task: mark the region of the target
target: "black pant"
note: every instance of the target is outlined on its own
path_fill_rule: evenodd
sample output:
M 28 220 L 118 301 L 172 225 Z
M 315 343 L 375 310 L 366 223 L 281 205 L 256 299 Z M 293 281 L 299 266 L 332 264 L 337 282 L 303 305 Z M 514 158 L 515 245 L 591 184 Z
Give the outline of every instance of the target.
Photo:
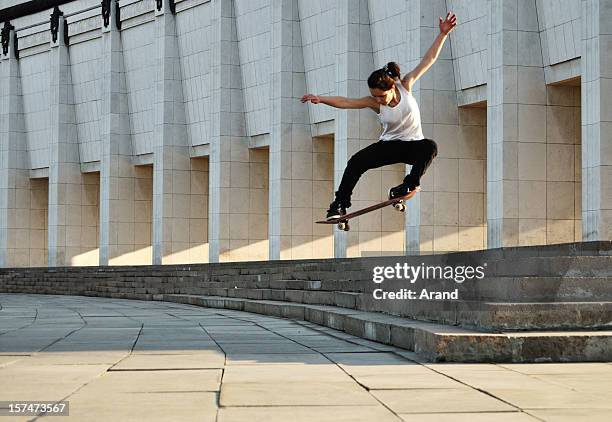
M 371 169 L 398 163 L 403 163 L 412 165 L 411 171 L 404 179 L 403 183 L 412 189 L 420 184 L 420 179 L 437 154 L 437 145 L 433 140 L 427 139 L 408 141 L 397 140 L 387 141 L 378 141 L 357 152 L 349 159 L 336 195 L 336 199 L 344 203 L 346 207 L 350 206 L 350 199 L 353 189 L 362 174 Z

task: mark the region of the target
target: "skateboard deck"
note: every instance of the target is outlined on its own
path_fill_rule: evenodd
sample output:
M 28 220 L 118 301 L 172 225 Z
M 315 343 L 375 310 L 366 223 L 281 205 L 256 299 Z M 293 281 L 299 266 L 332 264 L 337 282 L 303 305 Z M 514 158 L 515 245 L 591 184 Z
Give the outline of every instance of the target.
M 370 212 L 391 205 L 395 206 L 400 211 L 405 211 L 405 206 L 404 202 L 412 198 L 415 194 L 421 190 L 419 186 L 413 191 L 409 192 L 407 195 L 400 197 L 384 201 L 380 203 L 352 212 L 340 217 L 327 220 L 315 221 L 319 224 L 337 224 L 341 230 L 349 231 L 348 222 L 351 219 Z

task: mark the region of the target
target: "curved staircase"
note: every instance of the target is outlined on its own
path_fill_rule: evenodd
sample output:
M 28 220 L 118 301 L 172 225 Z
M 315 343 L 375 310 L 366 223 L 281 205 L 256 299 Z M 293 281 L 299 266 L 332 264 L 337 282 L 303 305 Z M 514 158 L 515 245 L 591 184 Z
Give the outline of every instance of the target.
M 415 351 L 429 361 L 493 362 L 590 361 L 612 360 L 612 242 L 585 242 L 546 246 L 506 248 L 439 255 L 290 261 L 273 261 L 173 266 L 0 269 L 0 292 L 65 294 L 151 300 L 162 300 L 216 308 L 224 308 L 310 321 L 368 339 Z M 441 279 L 418 280 L 413 284 L 401 279 L 389 279 L 380 284 L 371 281 L 375 266 L 393 266 L 398 263 L 412 265 L 467 266 L 485 266 L 485 277 L 480 280 L 467 280 L 462 283 Z M 416 290 L 445 291 L 458 290 L 459 300 L 374 300 L 373 291 L 378 288 L 393 292 L 407 287 Z

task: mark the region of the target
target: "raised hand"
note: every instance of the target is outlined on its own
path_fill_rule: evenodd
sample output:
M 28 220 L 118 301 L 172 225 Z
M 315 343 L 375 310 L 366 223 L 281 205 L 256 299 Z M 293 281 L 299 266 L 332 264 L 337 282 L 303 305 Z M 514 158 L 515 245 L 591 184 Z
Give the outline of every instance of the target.
M 445 34 L 445 35 L 450 33 L 454 28 L 456 25 L 456 15 L 452 12 L 448 12 L 445 19 L 443 21 L 442 17 L 439 17 L 439 26 L 441 33 Z
M 319 96 L 312 94 L 306 94 L 301 98 L 301 102 L 304 103 L 309 101 L 314 104 L 318 104 L 321 102 L 321 98 L 320 100 Z

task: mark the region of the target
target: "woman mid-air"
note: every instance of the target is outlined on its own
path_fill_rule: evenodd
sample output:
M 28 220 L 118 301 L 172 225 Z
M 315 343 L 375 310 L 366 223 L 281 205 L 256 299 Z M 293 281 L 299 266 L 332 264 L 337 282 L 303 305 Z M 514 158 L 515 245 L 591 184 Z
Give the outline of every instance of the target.
M 382 126 L 382 133 L 378 141 L 357 152 L 349 159 L 334 200 L 327 211 L 327 219 L 337 218 L 346 214 L 346 209 L 351 206 L 350 200 L 353 189 L 361 175 L 370 169 L 398 163 L 412 164 L 411 172 L 404 178 L 403 183 L 389 190 L 389 199 L 403 196 L 419 187 L 420 179 L 437 154 L 437 145 L 433 140 L 423 138 L 419 108 L 411 92 L 412 86 L 432 65 L 436 60 L 448 35 L 456 25 L 456 16 L 450 11 L 444 20 L 439 18 L 440 33 L 419 64 L 415 69 L 401 77 L 399 66 L 394 62 L 389 62 L 381 69 L 374 71 L 368 78 L 368 84 L 371 95 L 363 98 L 350 98 L 334 96 L 319 96 L 311 94 L 304 95 L 300 101 L 316 104 L 322 103 L 336 108 L 347 109 L 358 109 L 369 108 L 376 112 Z

